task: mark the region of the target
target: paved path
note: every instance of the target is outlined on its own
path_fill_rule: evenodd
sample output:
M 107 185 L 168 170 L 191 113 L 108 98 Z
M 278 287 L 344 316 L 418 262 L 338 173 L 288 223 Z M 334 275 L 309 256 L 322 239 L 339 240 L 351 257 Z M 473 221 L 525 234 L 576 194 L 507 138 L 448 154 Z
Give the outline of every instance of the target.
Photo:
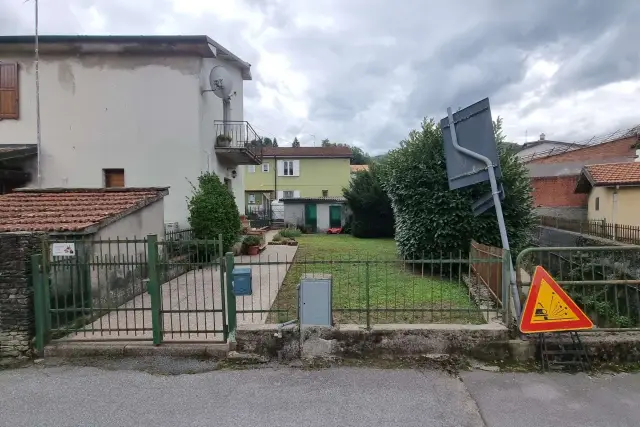
M 575 427 L 637 427 L 640 423 L 640 375 L 600 376 L 551 374 L 543 376 L 534 374 L 507 374 L 480 372 L 463 373 L 462 380 L 438 371 L 339 368 L 314 371 L 292 370 L 287 368 L 240 371 L 219 371 L 178 375 L 182 372 L 199 372 L 212 368 L 205 362 L 154 358 L 151 362 L 129 359 L 108 361 L 109 367 L 36 367 L 0 372 L 0 406 L 2 414 L 0 424 L 14 427 L 29 426 L 191 426 L 268 426 L 289 427 L 363 426 L 496 427 Z M 139 371 L 153 365 L 159 371 L 172 375 L 157 375 Z
M 223 298 L 219 268 L 205 268 L 190 271 L 166 283 L 161 286 L 163 318 L 165 333 L 165 340 L 205 340 L 218 341 L 222 340 L 222 334 L 214 331 L 221 331 L 223 322 L 222 316 Z M 298 248 L 293 246 L 269 245 L 259 256 L 235 256 L 236 263 L 273 263 L 252 266 L 253 295 L 237 298 L 236 310 L 268 310 L 275 299 Z M 144 293 L 87 326 L 84 330 L 70 336 L 72 340 L 92 339 L 135 338 L 151 338 L 152 334 L 151 305 L 149 293 Z M 238 314 L 238 324 L 266 323 L 267 313 L 257 313 Z M 185 310 L 198 311 L 191 313 L 180 312 Z M 214 314 L 213 310 L 221 311 Z

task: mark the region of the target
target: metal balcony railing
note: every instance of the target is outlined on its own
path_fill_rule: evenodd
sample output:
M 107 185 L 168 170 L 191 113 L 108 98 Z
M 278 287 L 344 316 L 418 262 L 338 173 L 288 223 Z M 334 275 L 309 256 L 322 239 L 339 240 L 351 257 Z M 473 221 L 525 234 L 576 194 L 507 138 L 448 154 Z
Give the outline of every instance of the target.
M 255 163 L 260 164 L 262 160 L 262 139 L 247 121 L 214 121 L 215 138 L 215 145 L 216 149 L 236 149 L 246 154 L 251 157 L 251 164 Z

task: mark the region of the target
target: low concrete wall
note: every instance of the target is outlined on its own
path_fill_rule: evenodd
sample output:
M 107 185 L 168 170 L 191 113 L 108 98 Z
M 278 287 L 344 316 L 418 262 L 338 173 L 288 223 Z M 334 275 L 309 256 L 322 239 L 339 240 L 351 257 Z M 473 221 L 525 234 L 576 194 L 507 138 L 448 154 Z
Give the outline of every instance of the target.
M 276 325 L 239 325 L 236 335 L 236 349 L 240 352 L 252 353 L 285 360 L 295 359 L 301 355 L 305 357 L 339 357 L 396 356 L 426 354 L 453 354 L 487 360 L 501 360 L 508 356 L 508 345 L 496 345 L 496 343 L 506 343 L 509 338 L 509 331 L 505 326 L 498 324 L 474 325 L 441 325 L 437 324 L 421 325 L 396 324 L 398 325 L 376 325 L 369 331 L 358 325 L 342 325 L 332 328 L 304 328 L 302 340 L 297 327 L 291 326 L 284 328 L 279 332 Z M 299 346 L 302 341 L 302 352 Z
M 276 325 L 240 325 L 237 330 L 235 347 L 237 351 L 285 361 L 300 358 L 378 358 L 389 359 L 432 354 L 446 354 L 458 357 L 469 357 L 487 362 L 504 363 L 529 363 L 536 358 L 539 351 L 535 335 L 528 340 L 510 340 L 507 328 L 500 324 L 470 325 L 448 325 L 431 324 L 427 325 L 376 325 L 369 331 L 358 325 L 342 325 L 332 328 L 304 328 L 301 339 L 297 326 L 289 326 L 279 331 Z M 591 361 L 597 365 L 640 363 L 640 332 L 600 333 L 589 332 L 580 334 Z

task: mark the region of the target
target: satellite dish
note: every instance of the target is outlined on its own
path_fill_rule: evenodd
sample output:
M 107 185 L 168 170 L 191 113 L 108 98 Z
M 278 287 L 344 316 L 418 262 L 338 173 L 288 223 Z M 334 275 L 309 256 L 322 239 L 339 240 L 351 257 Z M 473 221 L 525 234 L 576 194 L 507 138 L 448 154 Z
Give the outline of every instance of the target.
M 233 83 L 231 79 L 230 73 L 222 66 L 216 66 L 211 69 L 211 71 L 209 75 L 209 79 L 212 91 L 219 97 L 223 99 L 227 99 L 231 95 L 233 88 Z

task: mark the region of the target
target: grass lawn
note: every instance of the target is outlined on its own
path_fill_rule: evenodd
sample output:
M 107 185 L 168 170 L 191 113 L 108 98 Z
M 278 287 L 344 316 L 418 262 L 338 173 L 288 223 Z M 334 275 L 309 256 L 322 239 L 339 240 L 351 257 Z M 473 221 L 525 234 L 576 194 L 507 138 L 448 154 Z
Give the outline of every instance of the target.
M 271 309 L 284 310 L 288 313 L 271 313 L 266 323 L 277 323 L 297 317 L 297 286 L 303 273 L 320 273 L 333 274 L 333 309 L 335 322 L 366 324 L 367 292 L 367 275 L 370 316 L 371 323 L 485 323 L 482 314 L 470 298 L 466 285 L 462 281 L 461 275 L 468 273 L 468 266 L 454 261 L 441 278 L 438 264 L 413 265 L 402 262 L 397 256 L 395 242 L 390 239 L 358 239 L 348 235 L 304 235 L 298 238 L 300 248 Z

